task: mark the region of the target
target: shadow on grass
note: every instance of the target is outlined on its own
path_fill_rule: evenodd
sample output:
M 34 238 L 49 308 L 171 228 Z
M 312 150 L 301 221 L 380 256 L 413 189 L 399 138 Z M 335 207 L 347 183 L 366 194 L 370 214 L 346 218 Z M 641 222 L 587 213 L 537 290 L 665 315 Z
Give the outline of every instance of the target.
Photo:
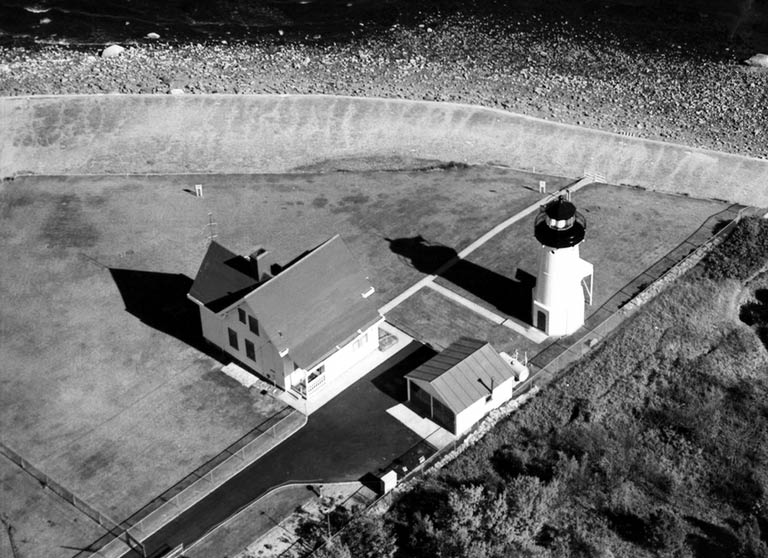
M 735 535 L 730 529 L 690 516 L 686 516 L 685 520 L 695 527 L 699 529 L 701 533 L 692 533 L 687 536 L 687 541 L 697 558 L 729 558 L 735 555 L 734 549 L 737 549 L 739 542 Z
M 753 327 L 764 345 L 768 350 L 768 289 L 758 289 L 754 294 L 755 300 L 747 302 L 741 306 L 739 316 L 741 321 L 747 325 Z
M 386 239 L 389 243 L 392 252 L 408 260 L 411 266 L 423 273 L 438 275 L 475 296 L 492 305 L 502 313 L 530 324 L 532 320 L 531 314 L 533 290 L 535 283 L 535 277 L 524 271 L 518 269 L 514 280 L 467 260 L 459 258 L 456 250 L 447 246 L 431 243 L 419 235 L 411 238 Z
M 174 337 L 224 364 L 229 361 L 226 355 L 205 341 L 202 331 L 198 307 L 186 297 L 194 280 L 184 275 L 136 270 L 110 268 L 111 275 L 123 299 L 126 311 L 134 316 L 150 327 Z

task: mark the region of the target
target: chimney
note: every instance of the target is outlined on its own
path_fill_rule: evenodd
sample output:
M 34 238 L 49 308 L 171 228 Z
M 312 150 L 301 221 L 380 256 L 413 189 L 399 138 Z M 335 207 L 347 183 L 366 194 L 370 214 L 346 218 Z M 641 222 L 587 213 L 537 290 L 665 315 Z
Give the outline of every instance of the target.
M 260 282 L 265 281 L 272 277 L 273 273 L 274 261 L 273 255 L 261 246 L 257 246 L 248 257 L 250 263 L 252 276 Z

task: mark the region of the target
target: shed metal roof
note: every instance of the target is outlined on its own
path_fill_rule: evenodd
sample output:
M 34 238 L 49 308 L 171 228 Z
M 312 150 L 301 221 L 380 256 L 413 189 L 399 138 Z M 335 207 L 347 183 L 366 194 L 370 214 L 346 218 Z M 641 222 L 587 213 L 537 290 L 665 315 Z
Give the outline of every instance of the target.
M 456 414 L 461 412 L 482 398 L 490 394 L 492 389 L 515 376 L 513 368 L 507 363 L 502 358 L 489 343 L 466 337 L 462 337 L 437 355 L 405 376 L 438 399 Z

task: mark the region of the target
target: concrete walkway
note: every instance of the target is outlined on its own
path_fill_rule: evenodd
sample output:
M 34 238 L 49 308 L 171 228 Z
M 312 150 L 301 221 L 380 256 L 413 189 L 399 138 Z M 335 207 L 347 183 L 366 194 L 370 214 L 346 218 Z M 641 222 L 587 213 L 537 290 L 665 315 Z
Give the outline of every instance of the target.
M 387 410 L 388 414 L 395 418 L 430 444 L 437 449 L 440 450 L 452 443 L 456 440 L 456 436 L 427 418 L 419 415 L 410 409 L 404 404 L 399 404 Z

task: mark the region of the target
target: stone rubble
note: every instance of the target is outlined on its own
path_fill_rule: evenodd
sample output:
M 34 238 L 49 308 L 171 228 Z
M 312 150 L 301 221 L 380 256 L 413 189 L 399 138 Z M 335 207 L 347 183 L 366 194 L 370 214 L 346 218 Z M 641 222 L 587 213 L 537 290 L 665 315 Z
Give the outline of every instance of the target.
M 556 19 L 549 21 L 523 16 L 517 21 L 454 14 L 443 17 L 432 16 L 418 24 L 397 24 L 375 31 L 362 26 L 349 37 L 295 39 L 279 33 L 248 42 L 222 41 L 171 44 L 153 39 L 131 45 L 114 58 L 98 58 L 95 47 L 54 45 L 33 47 L 0 46 L 0 95 L 131 93 L 167 94 L 176 88 L 186 93 L 273 94 L 332 94 L 459 102 L 493 107 L 538 117 L 632 135 L 763 158 L 768 156 L 768 71 L 743 63 L 750 53 L 715 41 L 686 43 L 686 35 L 670 39 L 664 30 L 650 31 L 644 43 L 638 43 L 638 30 L 632 35 L 594 21 Z

